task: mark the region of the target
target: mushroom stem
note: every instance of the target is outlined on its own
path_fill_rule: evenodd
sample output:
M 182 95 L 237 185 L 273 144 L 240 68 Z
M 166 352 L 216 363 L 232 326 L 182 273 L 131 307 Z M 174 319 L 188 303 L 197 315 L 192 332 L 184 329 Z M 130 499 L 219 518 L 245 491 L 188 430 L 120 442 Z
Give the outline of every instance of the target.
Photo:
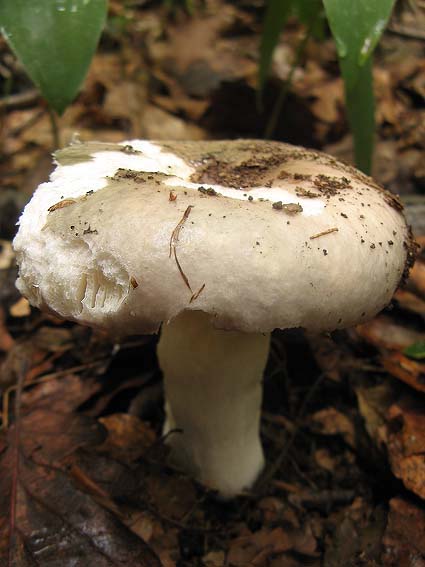
M 206 485 L 217 490 L 222 497 L 231 498 L 253 484 L 263 467 L 264 459 L 259 434 L 259 429 L 262 393 L 262 378 L 269 351 L 270 334 L 236 332 L 217 329 L 211 324 L 211 316 L 199 311 L 185 311 L 163 328 L 157 351 L 160 365 L 164 375 L 167 419 L 164 428 L 164 433 L 171 432 L 167 440 L 170 447 L 172 461 Z

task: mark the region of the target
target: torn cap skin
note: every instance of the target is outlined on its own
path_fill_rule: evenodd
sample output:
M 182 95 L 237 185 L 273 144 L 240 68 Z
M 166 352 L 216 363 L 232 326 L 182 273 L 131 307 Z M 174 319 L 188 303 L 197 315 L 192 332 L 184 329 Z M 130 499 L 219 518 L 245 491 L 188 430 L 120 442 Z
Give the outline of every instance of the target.
M 268 353 L 270 331 L 301 326 L 315 332 L 347 327 L 372 317 L 388 304 L 413 261 L 414 244 L 397 198 L 374 183 L 368 176 L 324 154 L 280 143 L 251 140 L 159 143 L 136 140 L 120 144 L 78 143 L 56 153 L 57 167 L 48 183 L 40 185 L 22 215 L 14 246 L 20 270 L 17 286 L 33 305 L 86 325 L 105 328 L 116 334 L 156 333 L 163 326 L 157 354 L 165 377 L 167 420 L 164 430 L 179 429 L 183 432 L 169 435 L 174 459 L 203 482 L 228 498 L 253 484 L 264 463 L 258 432 L 261 400 L 261 380 Z

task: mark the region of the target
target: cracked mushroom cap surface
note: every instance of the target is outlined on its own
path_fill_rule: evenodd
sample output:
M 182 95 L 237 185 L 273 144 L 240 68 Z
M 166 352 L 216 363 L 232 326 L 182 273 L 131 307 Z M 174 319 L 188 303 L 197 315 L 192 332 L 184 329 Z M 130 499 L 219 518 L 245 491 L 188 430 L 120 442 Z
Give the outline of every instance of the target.
M 14 244 L 19 268 L 18 289 L 37 307 L 49 309 L 64 318 L 104 328 L 120 334 L 153 333 L 184 310 L 200 310 L 212 315 L 216 327 L 251 332 L 267 332 L 277 328 L 303 327 L 317 332 L 347 327 L 370 318 L 388 304 L 414 258 L 414 245 L 398 199 L 361 172 L 324 154 L 277 142 L 245 140 L 192 142 L 155 142 L 135 140 L 118 144 L 92 142 L 74 144 L 56 153 L 57 166 L 49 182 L 40 185 L 22 214 Z

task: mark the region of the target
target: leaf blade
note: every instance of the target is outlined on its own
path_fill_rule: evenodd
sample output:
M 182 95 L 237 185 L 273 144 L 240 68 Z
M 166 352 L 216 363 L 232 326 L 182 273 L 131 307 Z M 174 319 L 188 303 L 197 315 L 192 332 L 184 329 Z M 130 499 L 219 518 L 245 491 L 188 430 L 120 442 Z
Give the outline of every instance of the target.
M 58 113 L 62 113 L 76 95 L 83 81 L 96 47 L 106 19 L 107 7 L 107 0 L 36 0 L 3 0 L 0 4 L 0 27 L 8 42 L 25 67 L 30 77 L 50 104 Z
M 395 0 L 355 0 L 323 0 L 330 27 L 337 46 L 339 58 L 346 61 L 346 68 L 347 88 L 350 89 L 357 81 L 357 76 L 360 67 L 365 64 L 372 54 L 385 27 L 392 10 Z
M 425 341 L 419 341 L 417 342 L 412 344 L 407 347 L 403 350 L 403 354 L 404 354 L 409 357 L 418 360 L 424 360 L 425 358 Z
M 374 123 L 373 116 L 373 98 L 371 57 L 390 16 L 395 0 L 355 0 L 323 0 L 327 17 L 336 45 L 346 92 L 347 114 L 354 137 L 356 164 L 369 174 L 372 160 Z M 370 152 L 369 158 L 366 153 Z

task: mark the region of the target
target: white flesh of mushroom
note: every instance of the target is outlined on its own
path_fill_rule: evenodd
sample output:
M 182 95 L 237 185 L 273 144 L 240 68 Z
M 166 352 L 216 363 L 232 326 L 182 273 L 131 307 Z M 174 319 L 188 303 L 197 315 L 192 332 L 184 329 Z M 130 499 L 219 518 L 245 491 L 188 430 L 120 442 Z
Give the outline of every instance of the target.
M 259 434 L 259 428 L 262 392 L 262 378 L 268 355 L 270 339 L 269 333 L 247 333 L 220 330 L 213 327 L 210 315 L 195 311 L 185 311 L 171 322 L 163 326 L 157 352 L 161 369 L 164 374 L 167 419 L 163 433 L 168 434 L 167 442 L 171 448 L 173 461 L 207 486 L 219 490 L 220 495 L 225 498 L 233 497 L 252 485 L 263 467 L 264 461 Z

